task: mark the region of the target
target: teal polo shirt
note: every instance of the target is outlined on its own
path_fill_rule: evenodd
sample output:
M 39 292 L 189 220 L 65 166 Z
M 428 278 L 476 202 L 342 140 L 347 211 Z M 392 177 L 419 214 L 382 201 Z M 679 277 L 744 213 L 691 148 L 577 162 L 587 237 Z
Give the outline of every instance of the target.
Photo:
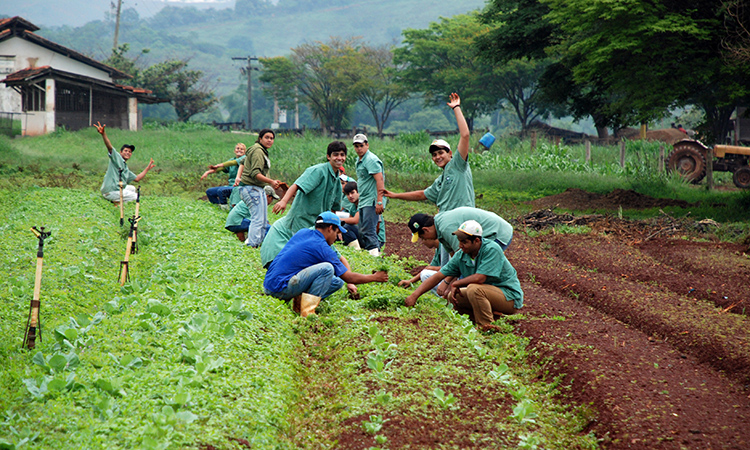
M 473 184 L 473 177 L 468 161 L 463 159 L 459 153 L 454 155 L 451 159 L 445 166 L 441 175 L 435 180 L 431 186 L 424 190 L 424 194 L 427 199 L 437 205 L 439 211 L 448 211 L 460 207 L 475 207 L 475 194 Z
M 482 226 L 483 232 L 483 237 L 492 240 L 496 239 L 506 245 L 510 242 L 513 234 L 513 226 L 495 213 L 477 208 L 469 207 L 460 207 L 454 209 L 438 213 L 434 218 L 435 227 L 438 239 L 442 245 L 444 245 L 449 252 L 455 252 L 459 251 L 458 239 L 452 233 L 457 230 L 462 223 L 468 220 L 475 220 Z
M 379 173 L 384 173 L 384 166 L 380 159 L 370 151 L 368 150 L 362 158 L 358 158 L 356 164 L 357 182 L 359 197 L 358 205 L 360 209 L 369 206 L 375 206 L 377 199 L 377 187 L 375 179 L 373 175 Z M 385 202 L 385 198 L 382 200 Z
M 475 259 L 459 250 L 440 271 L 443 275 L 462 278 L 478 273 L 487 276 L 485 283 L 500 288 L 508 301 L 513 301 L 515 309 L 520 309 L 523 305 L 523 292 L 520 285 L 515 268 L 508 261 L 499 245 L 494 241 L 483 238 L 481 247 Z

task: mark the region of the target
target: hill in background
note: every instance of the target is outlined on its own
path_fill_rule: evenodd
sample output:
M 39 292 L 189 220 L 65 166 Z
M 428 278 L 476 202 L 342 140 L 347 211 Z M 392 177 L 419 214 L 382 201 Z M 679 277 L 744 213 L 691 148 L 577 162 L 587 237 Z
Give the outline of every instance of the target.
M 307 0 L 281 0 L 278 5 L 258 0 L 241 0 L 235 9 L 199 9 L 195 6 L 165 7 L 151 17 L 144 18 L 132 7 L 122 12 L 118 44 L 129 43 L 132 57 L 147 48 L 150 52 L 140 56 L 139 65 L 145 66 L 168 59 L 190 59 L 190 68 L 203 71 L 218 96 L 226 95 L 243 83 L 244 77 L 240 75 L 240 68 L 246 64 L 242 61 L 233 62 L 232 57 L 287 55 L 291 48 L 303 43 L 327 39 L 331 36 L 351 37 L 358 36 L 370 44 L 396 44 L 400 42 L 402 30 L 406 28 L 424 28 L 442 16 L 448 17 L 484 7 L 484 0 L 458 0 L 451 2 L 428 0 L 413 0 L 406 2 L 399 0 L 335 0 L 329 1 Z M 106 59 L 111 51 L 115 26 L 113 20 L 96 20 L 79 27 L 65 26 L 42 28 L 38 33 L 56 42 L 86 54 L 98 60 Z M 74 10 L 86 0 L 69 0 L 65 2 L 67 10 Z

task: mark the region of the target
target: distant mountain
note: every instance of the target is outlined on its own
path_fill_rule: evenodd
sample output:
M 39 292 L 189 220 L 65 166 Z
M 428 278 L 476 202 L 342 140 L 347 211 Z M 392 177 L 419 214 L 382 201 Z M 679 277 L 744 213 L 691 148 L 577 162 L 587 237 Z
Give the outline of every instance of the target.
M 218 95 L 225 95 L 238 87 L 245 78 L 239 74 L 244 61 L 232 61 L 233 57 L 257 56 L 262 57 L 285 55 L 301 43 L 327 39 L 332 36 L 349 37 L 358 36 L 370 44 L 396 44 L 400 42 L 402 30 L 406 28 L 424 28 L 441 18 L 469 12 L 484 6 L 484 0 L 455 0 L 450 2 L 433 0 L 280 0 L 278 6 L 262 0 L 237 0 L 237 9 L 199 9 L 195 6 L 165 7 L 152 16 L 143 18 L 134 8 L 125 9 L 121 16 L 118 44 L 128 43 L 131 50 L 130 56 L 137 55 L 143 49 L 150 49 L 149 53 L 140 56 L 139 65 L 144 66 L 169 59 L 189 59 L 189 68 L 203 71 Z M 110 55 L 113 42 L 114 19 L 92 21 L 78 27 L 65 26 L 51 27 L 41 25 L 40 35 L 99 60 L 104 60 Z M 65 0 L 66 8 L 73 10 L 83 3 L 101 3 L 105 0 Z M 50 3 L 60 0 L 25 0 L 25 2 Z M 153 0 L 138 0 L 142 5 L 158 3 Z M 126 6 L 132 0 L 124 0 Z
M 9 17 L 20 16 L 42 28 L 62 26 L 78 27 L 92 21 L 105 20 L 116 11 L 117 0 L 0 0 L 0 15 Z M 122 0 L 122 10 L 130 8 L 135 10 L 139 16 L 145 18 L 152 17 L 167 6 L 186 6 L 201 9 L 212 8 L 217 9 L 234 8 L 235 0 L 205 1 L 201 0 L 168 1 L 154 0 Z

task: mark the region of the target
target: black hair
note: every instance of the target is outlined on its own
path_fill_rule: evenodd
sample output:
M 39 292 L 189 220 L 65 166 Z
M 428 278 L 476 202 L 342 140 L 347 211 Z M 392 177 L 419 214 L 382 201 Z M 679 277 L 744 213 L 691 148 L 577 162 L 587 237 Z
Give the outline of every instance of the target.
M 354 181 L 349 181 L 344 185 L 343 190 L 344 194 L 347 194 L 353 191 L 358 191 L 357 183 Z
M 260 139 L 265 136 L 265 134 L 271 133 L 274 137 L 275 140 L 275 132 L 271 129 L 265 128 L 267 129 L 262 129 L 258 134 L 258 138 L 256 141 L 256 143 L 260 143 Z
M 346 156 L 347 152 L 347 148 L 345 143 L 341 141 L 333 141 L 328 145 L 327 150 L 327 156 L 330 156 L 332 153 L 337 152 L 343 151 Z
M 338 231 L 338 227 L 334 224 L 332 224 L 324 222 L 316 222 L 315 225 L 315 229 L 326 229 L 332 227 L 336 227 Z
M 126 148 L 129 148 L 131 151 L 131 153 L 134 152 L 135 148 L 135 146 L 130 144 L 125 144 L 121 147 L 120 152 Z

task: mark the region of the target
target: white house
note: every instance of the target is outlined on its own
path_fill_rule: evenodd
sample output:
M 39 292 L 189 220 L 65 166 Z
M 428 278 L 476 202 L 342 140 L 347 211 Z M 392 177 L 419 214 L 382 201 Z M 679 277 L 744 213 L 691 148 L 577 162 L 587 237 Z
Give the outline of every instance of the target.
M 72 131 L 91 126 L 98 121 L 112 127 L 133 130 L 140 130 L 141 118 L 137 103 L 156 103 L 164 101 L 153 97 L 149 91 L 118 84 L 114 81 L 133 77 L 75 51 L 54 43 L 34 33 L 38 27 L 20 17 L 0 19 L 0 77 L 6 77 L 0 81 L 5 86 L 0 86 L 0 114 L 11 115 L 16 119 L 21 119 L 23 135 L 38 135 L 52 132 L 60 125 Z

